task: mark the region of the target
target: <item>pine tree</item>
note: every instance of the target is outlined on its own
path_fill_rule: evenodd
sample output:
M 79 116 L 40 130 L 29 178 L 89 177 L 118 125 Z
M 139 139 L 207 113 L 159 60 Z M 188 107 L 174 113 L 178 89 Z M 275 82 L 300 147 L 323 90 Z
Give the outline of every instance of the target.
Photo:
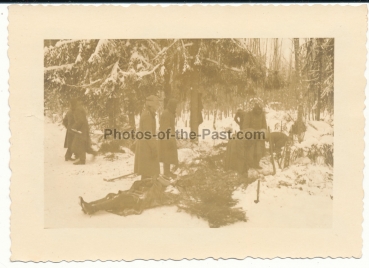
M 309 108 L 311 107 L 311 111 L 314 111 L 312 115 L 315 120 L 320 120 L 320 115 L 323 110 L 326 110 L 331 113 L 333 112 L 334 70 L 334 39 L 330 38 L 309 38 L 301 47 L 301 54 L 300 58 L 302 67 L 301 70 L 302 79 L 307 89 L 305 96 L 307 96 Z
M 56 40 L 45 42 L 45 55 L 44 60 L 45 72 L 45 105 L 52 109 L 65 110 L 69 99 L 73 97 L 78 97 L 84 100 L 95 125 L 100 126 L 115 126 L 121 124 L 122 114 L 129 117 L 128 121 L 133 129 L 135 125 L 134 116 L 140 113 L 143 107 L 146 96 L 163 92 L 167 101 L 171 96 L 181 100 L 188 100 L 188 90 L 195 88 L 205 92 L 210 98 L 204 101 L 217 102 L 217 96 L 225 96 L 228 103 L 220 103 L 225 106 L 234 102 L 233 96 L 245 96 L 253 84 L 264 80 L 265 74 L 265 66 L 262 61 L 261 57 L 250 51 L 246 39 L 200 39 L 120 40 L 99 40 Z M 252 49 L 256 52 L 260 50 L 254 43 Z M 215 87 L 219 89 L 218 94 L 214 94 Z

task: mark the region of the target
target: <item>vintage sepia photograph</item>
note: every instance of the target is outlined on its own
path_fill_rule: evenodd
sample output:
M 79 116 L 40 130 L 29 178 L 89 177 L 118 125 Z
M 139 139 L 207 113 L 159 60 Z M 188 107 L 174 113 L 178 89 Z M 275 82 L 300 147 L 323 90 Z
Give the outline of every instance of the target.
M 306 258 L 360 258 L 363 254 L 365 222 L 363 175 L 364 161 L 366 62 L 367 6 L 317 5 L 253 5 L 113 6 L 14 6 L 9 7 L 9 46 L 10 166 L 10 218 L 11 260 L 43 262 L 163 260 L 240 260 Z
M 332 228 L 334 175 L 334 82 L 335 38 L 295 38 L 165 39 L 44 39 L 44 228 L 110 227 L 123 228 L 136 227 L 225 228 L 281 227 L 294 228 Z

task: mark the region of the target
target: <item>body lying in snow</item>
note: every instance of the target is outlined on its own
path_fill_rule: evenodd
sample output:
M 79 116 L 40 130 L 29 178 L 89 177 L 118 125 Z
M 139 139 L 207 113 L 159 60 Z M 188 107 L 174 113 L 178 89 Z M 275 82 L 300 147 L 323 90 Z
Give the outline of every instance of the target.
M 158 206 L 174 204 L 176 196 L 166 192 L 165 189 L 170 183 L 160 177 L 154 178 L 147 178 L 143 180 L 135 181 L 130 189 L 125 191 L 120 191 L 116 194 L 112 193 L 101 199 L 91 202 L 85 202 L 81 196 L 80 199 L 80 204 L 84 213 L 90 215 L 102 210 L 105 211 L 123 216 L 134 214 L 141 214 L 143 210 Z

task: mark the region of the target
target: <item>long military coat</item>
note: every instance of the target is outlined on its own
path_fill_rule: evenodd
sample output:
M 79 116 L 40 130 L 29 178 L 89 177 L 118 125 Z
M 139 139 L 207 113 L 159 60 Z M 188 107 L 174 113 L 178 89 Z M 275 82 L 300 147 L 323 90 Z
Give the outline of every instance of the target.
M 81 107 L 77 107 L 73 113 L 74 115 L 74 122 L 70 128 L 78 131 L 82 133 L 73 133 L 74 136 L 72 144 L 72 150 L 75 154 L 82 153 L 83 153 L 89 150 L 91 143 L 89 131 L 89 129 L 87 117 L 85 110 Z
M 235 121 L 239 126 L 241 131 L 242 130 L 245 129 L 246 125 L 245 124 L 247 120 L 246 118 L 247 116 L 247 112 L 244 111 L 240 109 L 236 112 L 234 119 Z
M 163 163 L 177 165 L 178 163 L 178 154 L 176 141 L 175 137 L 171 137 L 171 135 L 175 135 L 175 114 L 173 113 L 168 109 L 165 109 L 160 118 L 160 126 L 159 130 L 165 133 L 165 138 L 159 140 L 159 161 Z M 169 140 L 166 133 L 168 129 L 169 131 L 170 129 L 169 136 Z
M 68 148 L 71 149 L 74 135 L 73 131 L 71 129 L 72 124 L 73 126 L 74 120 L 74 116 L 72 110 L 69 110 L 66 114 L 63 119 L 63 124 L 66 128 L 67 129 L 65 137 L 64 146 L 64 148 Z
M 239 174 L 243 174 L 248 171 L 249 166 L 246 158 L 246 154 L 250 147 L 250 142 L 245 140 L 239 139 L 230 139 L 228 142 L 226 152 L 224 164 L 225 164 L 225 170 L 233 170 L 239 173 Z
M 259 162 L 261 158 L 265 155 L 266 151 L 265 146 L 265 141 L 267 140 L 248 140 L 249 146 L 251 146 L 247 149 L 246 156 L 247 160 L 251 167 L 259 165 Z M 260 113 L 255 113 L 252 111 L 250 111 L 245 118 L 244 125 L 244 129 L 252 129 L 256 131 L 263 129 L 266 130 L 267 128 L 266 118 L 264 112 L 260 110 Z
M 135 157 L 134 168 L 134 172 L 139 175 L 148 176 L 152 176 L 160 174 L 160 169 L 158 153 L 158 146 L 156 138 L 152 137 L 151 139 L 144 139 L 136 140 Z M 152 135 L 156 135 L 156 125 L 155 114 L 150 112 L 149 110 L 144 110 L 141 115 L 140 120 L 139 127 L 138 131 L 146 132 L 150 132 Z

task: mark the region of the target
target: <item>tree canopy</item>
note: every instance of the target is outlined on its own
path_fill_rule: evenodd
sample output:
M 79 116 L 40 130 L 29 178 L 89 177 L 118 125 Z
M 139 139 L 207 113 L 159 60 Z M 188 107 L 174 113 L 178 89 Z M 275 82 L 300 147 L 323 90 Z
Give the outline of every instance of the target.
M 162 94 L 166 99 L 174 97 L 182 101 L 188 100 L 188 89 L 195 88 L 203 92 L 205 107 L 211 109 L 215 107 L 219 109 L 232 105 L 255 93 L 258 88 L 266 90 L 282 88 L 286 86 L 288 63 L 290 66 L 289 77 L 291 73 L 291 62 L 283 62 L 278 39 L 273 39 L 273 51 L 267 52 L 267 46 L 264 50 L 259 39 L 110 39 L 92 39 L 88 40 L 46 40 L 44 50 L 44 71 L 45 107 L 53 110 L 58 109 L 62 111 L 68 106 L 69 99 L 75 97 L 83 99 L 91 117 L 99 124 L 118 124 L 115 114 L 125 114 L 131 117 L 140 113 L 144 104 L 145 97 L 151 94 Z M 316 80 L 317 75 L 324 76 L 322 82 L 321 99 L 333 95 L 333 39 L 310 39 L 298 48 L 301 67 L 299 71 L 300 80 Z M 324 58 L 323 75 L 315 70 L 320 66 L 317 59 L 321 54 Z M 312 91 L 317 84 L 311 83 L 306 86 Z M 268 62 L 267 53 L 274 56 Z

